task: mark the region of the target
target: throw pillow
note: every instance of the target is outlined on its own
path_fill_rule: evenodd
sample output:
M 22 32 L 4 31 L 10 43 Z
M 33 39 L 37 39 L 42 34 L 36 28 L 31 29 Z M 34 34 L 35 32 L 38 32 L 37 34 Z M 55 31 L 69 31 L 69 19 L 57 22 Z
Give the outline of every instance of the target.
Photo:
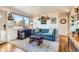
M 40 32 L 38 27 L 37 29 L 36 27 L 35 31 L 36 33 Z

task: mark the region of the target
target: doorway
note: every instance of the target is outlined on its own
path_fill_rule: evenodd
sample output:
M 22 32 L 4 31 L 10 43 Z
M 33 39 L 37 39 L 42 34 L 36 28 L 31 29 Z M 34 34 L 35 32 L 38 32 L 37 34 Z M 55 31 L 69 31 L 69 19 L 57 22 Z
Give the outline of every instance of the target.
M 6 43 L 6 29 L 5 31 L 4 26 L 6 23 L 6 12 L 1 10 L 0 11 L 0 44 L 4 43 L 5 41 Z

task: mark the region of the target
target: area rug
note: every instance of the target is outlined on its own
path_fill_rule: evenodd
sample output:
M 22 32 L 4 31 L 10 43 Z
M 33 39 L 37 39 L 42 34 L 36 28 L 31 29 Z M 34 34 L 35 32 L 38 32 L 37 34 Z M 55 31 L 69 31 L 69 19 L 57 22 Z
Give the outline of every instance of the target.
M 57 52 L 59 47 L 59 42 L 57 41 L 51 41 L 43 40 L 43 42 L 39 47 L 36 42 L 29 43 L 29 38 L 27 38 L 22 40 L 17 39 L 9 42 L 11 44 L 15 46 L 25 50 L 25 51 L 32 52 Z

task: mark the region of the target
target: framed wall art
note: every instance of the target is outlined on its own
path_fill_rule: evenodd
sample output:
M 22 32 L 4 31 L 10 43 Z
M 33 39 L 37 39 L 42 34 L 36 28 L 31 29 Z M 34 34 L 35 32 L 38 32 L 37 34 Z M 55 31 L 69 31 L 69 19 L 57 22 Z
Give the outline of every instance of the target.
M 47 24 L 47 20 L 41 20 L 41 24 Z
M 47 24 L 47 20 L 50 18 L 47 16 L 41 16 L 41 18 L 37 19 L 41 21 L 41 24 Z
M 51 17 L 51 24 L 56 24 L 57 20 L 56 17 Z

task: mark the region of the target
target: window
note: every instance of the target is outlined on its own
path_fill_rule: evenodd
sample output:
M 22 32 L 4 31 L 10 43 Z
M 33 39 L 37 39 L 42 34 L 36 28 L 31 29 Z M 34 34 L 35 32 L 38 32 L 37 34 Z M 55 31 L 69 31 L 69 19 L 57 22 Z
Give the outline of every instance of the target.
M 16 15 L 13 15 L 14 21 L 18 22 L 21 21 L 22 21 L 22 16 L 18 15 L 14 14 Z
M 23 17 L 23 21 L 24 20 L 26 25 L 30 24 L 29 23 L 29 20 L 31 20 L 27 17 Z
M 13 14 L 14 21 L 16 25 L 16 26 L 23 27 L 27 27 L 29 24 L 29 19 L 30 21 L 29 17 L 26 17 L 21 15 Z

